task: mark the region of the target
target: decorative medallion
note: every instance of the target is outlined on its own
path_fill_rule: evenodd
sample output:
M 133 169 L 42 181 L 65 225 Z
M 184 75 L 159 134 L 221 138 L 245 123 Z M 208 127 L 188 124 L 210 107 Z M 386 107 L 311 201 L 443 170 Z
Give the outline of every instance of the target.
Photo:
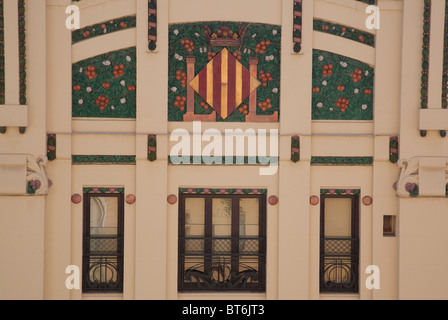
M 128 194 L 126 197 L 126 203 L 130 205 L 134 204 L 136 200 L 136 199 L 135 195 L 131 194 Z
M 310 197 L 310 204 L 313 205 L 317 205 L 319 202 L 320 201 L 318 196 L 313 195 L 313 196 Z
M 273 206 L 278 204 L 278 197 L 276 196 L 270 196 L 268 200 L 268 201 L 271 206 L 272 204 Z
M 79 204 L 82 200 L 82 196 L 79 194 L 75 194 L 73 195 L 72 195 L 71 199 L 72 203 L 77 204 Z
M 372 197 L 368 196 L 364 196 L 366 197 L 363 197 L 362 201 L 364 205 L 369 206 L 371 205 L 373 201 Z
M 173 194 L 172 194 L 167 197 L 167 201 L 169 204 L 173 204 L 177 203 L 177 196 Z

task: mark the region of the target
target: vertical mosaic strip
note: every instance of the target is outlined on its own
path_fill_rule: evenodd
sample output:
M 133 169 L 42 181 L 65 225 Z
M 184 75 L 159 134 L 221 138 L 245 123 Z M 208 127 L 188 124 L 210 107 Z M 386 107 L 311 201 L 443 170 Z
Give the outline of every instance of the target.
M 148 135 L 148 160 L 152 162 L 154 162 L 156 159 L 157 161 L 157 136 L 155 135 Z
M 4 27 L 4 0 L 0 0 L 0 104 L 5 104 L 5 58 Z
M 299 53 L 301 51 L 302 47 L 302 1 L 304 0 L 294 0 L 294 7 L 293 28 L 293 35 L 294 51 L 295 53 Z
M 392 163 L 397 163 L 399 158 L 399 144 L 398 137 L 392 137 L 390 138 L 389 153 L 389 161 Z
M 446 1 L 445 12 L 444 34 L 444 56 L 443 71 L 442 92 L 442 108 L 446 109 L 447 107 L 448 109 L 448 1 Z
M 49 161 L 53 161 L 56 160 L 56 134 L 48 134 L 47 137 L 47 157 Z
M 421 88 L 421 109 L 428 109 L 428 93 L 429 71 L 429 65 L 430 43 L 431 19 L 431 4 L 432 0 L 424 0 L 424 13 L 423 20 L 424 18 L 423 29 L 423 37 L 422 60 L 422 65 Z M 427 134 L 426 130 L 421 130 L 420 133 L 422 137 L 426 136 Z
M 157 0 L 148 0 L 148 49 L 152 51 L 156 50 L 157 44 Z
M 444 34 L 444 44 L 443 51 L 444 49 L 443 58 L 443 68 L 442 91 L 442 108 L 447 110 L 448 106 L 448 1 L 446 1 L 445 4 L 445 11 Z M 439 132 L 442 137 L 446 137 L 447 133 L 444 129 L 443 130 Z
M 298 136 L 293 136 L 291 139 L 291 161 L 295 163 L 299 162 L 300 160 L 300 137 Z
M 121 118 L 134 119 L 136 116 L 136 47 L 111 52 L 75 63 L 72 68 L 72 113 L 73 117 L 95 118 Z
M 19 40 L 19 100 L 21 105 L 25 105 L 27 103 L 26 94 L 26 44 L 25 21 L 25 0 L 18 0 L 18 18 Z

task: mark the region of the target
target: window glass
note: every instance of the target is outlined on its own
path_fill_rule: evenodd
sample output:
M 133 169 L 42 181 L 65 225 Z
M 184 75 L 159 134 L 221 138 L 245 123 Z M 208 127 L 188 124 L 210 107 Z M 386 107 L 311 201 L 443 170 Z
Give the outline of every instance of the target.
M 240 229 L 240 237 L 257 237 L 259 234 L 259 198 L 247 198 L 245 199 L 240 199 L 240 217 L 239 221 Z
M 232 233 L 231 234 L 232 220 L 232 199 L 228 199 L 214 198 L 212 204 L 212 214 L 213 236 L 216 237 L 230 237 Z
M 352 203 L 351 199 L 347 198 L 326 198 L 325 201 L 325 237 L 332 237 L 351 238 L 351 217 Z
M 90 203 L 90 236 L 101 235 L 109 235 L 107 236 L 117 235 L 118 225 L 118 198 L 114 197 L 92 197 Z
M 205 198 L 186 198 L 185 201 L 185 237 L 191 237 L 204 236 L 205 226 Z

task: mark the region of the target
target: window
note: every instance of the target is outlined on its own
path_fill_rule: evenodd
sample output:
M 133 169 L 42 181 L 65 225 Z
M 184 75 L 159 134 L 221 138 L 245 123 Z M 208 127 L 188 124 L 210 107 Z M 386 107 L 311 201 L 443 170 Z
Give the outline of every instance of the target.
M 357 293 L 359 274 L 358 268 L 359 262 L 359 195 L 328 195 L 322 195 L 321 207 L 320 242 L 320 292 L 346 292 Z
M 396 235 L 396 216 L 386 215 L 384 216 L 383 217 L 383 236 L 387 237 L 387 236 L 391 237 L 395 237 Z
M 123 292 L 123 253 L 124 207 L 124 198 L 123 194 L 108 194 L 84 193 L 84 200 L 83 251 L 83 292 L 87 293 L 92 292 Z
M 208 290 L 217 291 L 248 291 L 261 292 L 265 291 L 266 228 L 266 195 L 256 194 L 227 195 L 184 194 L 180 196 L 179 209 L 179 292 Z

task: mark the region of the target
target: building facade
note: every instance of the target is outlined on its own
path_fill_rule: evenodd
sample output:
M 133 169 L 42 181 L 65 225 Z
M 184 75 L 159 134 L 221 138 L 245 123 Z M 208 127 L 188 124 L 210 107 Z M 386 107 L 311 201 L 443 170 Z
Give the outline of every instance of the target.
M 152 299 L 156 300 L 215 299 L 254 299 L 261 300 L 320 299 L 446 299 L 445 281 L 448 210 L 448 90 L 448 2 L 444 0 L 226 0 L 0 0 L 0 257 L 0 299 Z

